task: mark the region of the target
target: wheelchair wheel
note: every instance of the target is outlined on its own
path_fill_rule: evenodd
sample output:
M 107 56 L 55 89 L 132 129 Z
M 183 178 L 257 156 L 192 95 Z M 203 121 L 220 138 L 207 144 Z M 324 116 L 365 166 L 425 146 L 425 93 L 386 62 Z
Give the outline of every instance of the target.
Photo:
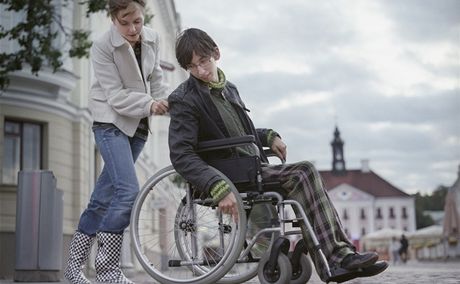
M 238 220 L 236 224 L 231 216 L 217 212 L 217 208 L 212 205 L 209 199 L 197 198 L 198 193 L 170 166 L 157 173 L 148 180 L 139 193 L 134 205 L 131 216 L 131 235 L 134 251 L 140 263 L 147 273 L 160 283 L 214 283 L 225 275 L 232 267 L 238 257 L 244 242 L 245 232 L 246 216 L 241 198 L 233 184 L 223 175 L 218 172 L 231 186 L 232 191 L 237 199 L 238 209 Z
M 261 284 L 284 284 L 291 283 L 292 271 L 292 267 L 289 258 L 285 254 L 281 253 L 278 256 L 275 271 L 268 271 L 267 266 L 270 256 L 270 252 L 267 252 L 264 256 L 259 263 L 258 272 L 258 277 Z
M 299 267 L 298 271 L 293 271 L 293 272 L 290 283 L 293 284 L 300 284 L 307 283 L 307 282 L 310 278 L 312 274 L 312 264 L 309 258 L 304 254 L 303 253 L 300 257 L 299 262 Z
M 242 253 L 237 262 L 232 268 L 218 283 L 227 284 L 243 283 L 255 277 L 258 271 L 258 264 L 261 258 L 270 250 L 273 240 L 279 236 L 279 232 L 271 232 L 260 234 L 258 234 L 262 229 L 271 228 L 277 225 L 273 222 L 278 220 L 278 213 L 276 207 L 271 204 L 271 202 L 265 202 L 263 203 L 256 203 L 250 206 L 247 210 L 247 228 L 245 245 L 244 245 Z M 249 255 L 242 255 L 247 246 L 250 245 L 254 238 L 255 241 L 249 251 Z

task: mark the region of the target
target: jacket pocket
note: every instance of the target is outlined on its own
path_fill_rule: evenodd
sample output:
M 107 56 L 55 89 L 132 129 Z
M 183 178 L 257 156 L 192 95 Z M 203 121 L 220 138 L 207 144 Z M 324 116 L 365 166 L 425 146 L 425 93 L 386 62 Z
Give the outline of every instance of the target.
M 103 91 L 95 91 L 97 92 L 92 92 L 90 95 L 91 98 L 97 101 L 105 101 L 103 102 L 107 101 L 107 98 Z

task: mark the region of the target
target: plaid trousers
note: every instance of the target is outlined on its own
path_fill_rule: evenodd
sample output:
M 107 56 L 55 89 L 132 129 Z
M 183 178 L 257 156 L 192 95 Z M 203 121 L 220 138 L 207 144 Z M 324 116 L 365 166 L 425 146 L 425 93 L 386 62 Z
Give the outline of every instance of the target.
M 330 266 L 331 267 L 339 265 L 345 256 L 352 253 L 356 250 L 346 235 L 335 208 L 332 203 L 323 185 L 322 179 L 313 164 L 306 161 L 296 163 L 275 165 L 264 165 L 262 168 L 262 177 L 264 181 L 276 181 L 281 183 L 281 188 L 279 192 L 284 198 L 295 200 L 300 203 L 316 235 L 322 250 L 326 257 Z M 327 275 L 325 268 L 321 267 L 321 263 L 318 256 L 314 252 L 313 244 L 306 227 L 302 222 L 301 226 L 302 234 L 317 272 L 321 279 L 325 279 Z M 299 218 L 299 212 L 295 212 Z

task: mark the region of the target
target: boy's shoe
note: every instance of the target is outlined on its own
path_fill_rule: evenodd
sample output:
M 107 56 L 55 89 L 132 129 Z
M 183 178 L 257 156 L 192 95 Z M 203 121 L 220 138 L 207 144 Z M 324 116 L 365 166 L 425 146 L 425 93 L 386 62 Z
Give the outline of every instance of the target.
M 347 270 L 354 270 L 367 267 L 375 263 L 378 259 L 378 254 L 374 252 L 357 253 L 356 251 L 356 253 L 347 255 L 342 261 L 341 263 L 341 267 Z
M 367 267 L 354 270 L 347 270 L 341 267 L 337 267 L 331 270 L 332 276 L 325 282 L 335 282 L 340 283 L 354 279 L 360 277 L 369 277 L 374 276 L 386 270 L 389 265 L 386 261 L 379 261 Z
M 381 273 L 382 272 L 387 269 L 389 265 L 387 261 L 382 260 L 377 262 L 372 265 L 362 269 L 360 269 L 357 271 L 358 277 L 369 277 L 374 276 Z

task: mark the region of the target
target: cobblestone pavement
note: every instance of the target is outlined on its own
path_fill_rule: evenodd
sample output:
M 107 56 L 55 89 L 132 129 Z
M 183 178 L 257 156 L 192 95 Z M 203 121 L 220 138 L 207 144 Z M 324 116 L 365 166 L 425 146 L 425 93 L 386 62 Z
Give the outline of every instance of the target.
M 353 284 L 383 284 L 387 283 L 408 284 L 460 284 L 460 260 L 456 261 L 442 262 L 409 262 L 406 264 L 398 264 L 396 265 L 390 264 L 389 268 L 382 273 L 376 276 L 367 278 L 360 278 L 354 279 L 344 283 Z M 314 271 L 313 274 L 308 284 L 318 284 L 323 283 Z M 136 283 L 153 283 L 145 279 L 137 279 Z M 260 282 L 256 278 L 246 283 L 256 284 Z
M 395 283 L 408 284 L 412 283 L 421 284 L 460 284 L 460 261 L 439 262 L 410 262 L 404 265 L 402 264 L 394 265 L 390 264 L 389 268 L 382 273 L 376 276 L 367 278 L 360 278 L 354 279 L 345 283 L 354 284 L 368 284 Z M 323 283 L 315 273 L 308 283 L 311 284 L 316 284 Z
M 456 261 L 440 262 L 409 262 L 404 265 L 400 264 L 396 265 L 392 265 L 385 271 L 381 274 L 370 278 L 359 278 L 345 283 L 352 284 L 371 284 L 394 283 L 409 284 L 413 283 L 420 284 L 460 284 L 460 260 Z M 139 284 L 150 283 L 156 283 L 149 276 L 142 273 L 130 277 L 134 282 Z M 308 284 L 316 284 L 323 283 L 314 272 Z M 59 282 L 44 282 L 36 283 L 29 282 L 29 284 L 62 283 L 67 283 L 64 281 Z M 0 280 L 0 283 L 18 283 L 11 280 Z M 254 284 L 258 283 L 257 278 L 246 283 Z

